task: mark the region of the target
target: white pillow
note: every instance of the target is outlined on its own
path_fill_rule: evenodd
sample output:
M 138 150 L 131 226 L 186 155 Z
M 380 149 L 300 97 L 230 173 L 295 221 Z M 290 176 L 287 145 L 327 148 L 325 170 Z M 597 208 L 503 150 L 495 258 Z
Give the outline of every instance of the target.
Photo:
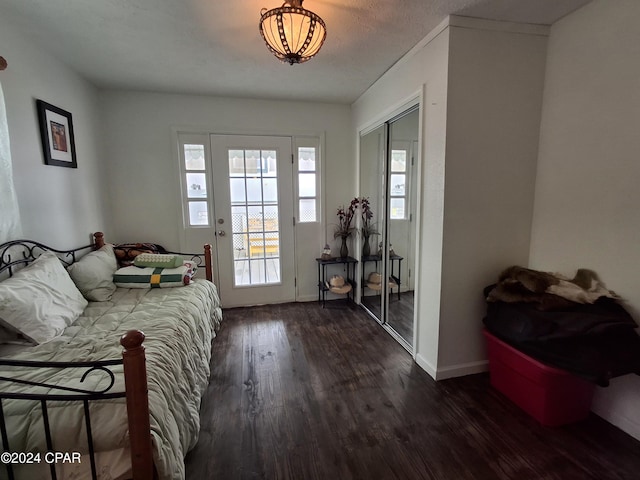
M 114 251 L 113 246 L 109 244 L 106 244 L 98 250 L 89 253 L 67 268 L 72 280 L 86 299 L 92 301 L 106 301 L 110 300 L 117 287 L 113 282 L 113 275 L 117 269 L 117 262 Z
M 76 287 L 55 253 L 47 251 L 43 253 L 33 263 L 17 272 L 10 278 L 0 283 L 0 324 L 5 324 L 20 332 L 26 338 L 36 344 L 43 343 L 56 337 L 79 317 L 88 303 Z

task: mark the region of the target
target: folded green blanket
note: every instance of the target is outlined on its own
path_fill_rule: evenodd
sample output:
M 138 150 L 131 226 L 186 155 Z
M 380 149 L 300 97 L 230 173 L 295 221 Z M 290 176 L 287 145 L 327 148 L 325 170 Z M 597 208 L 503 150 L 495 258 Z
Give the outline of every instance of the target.
M 116 271 L 113 277 L 113 281 L 117 287 L 126 288 L 156 288 L 177 287 L 190 284 L 197 268 L 195 264 L 191 262 L 185 262 L 180 267 L 174 268 L 146 267 L 130 266 L 121 268 Z

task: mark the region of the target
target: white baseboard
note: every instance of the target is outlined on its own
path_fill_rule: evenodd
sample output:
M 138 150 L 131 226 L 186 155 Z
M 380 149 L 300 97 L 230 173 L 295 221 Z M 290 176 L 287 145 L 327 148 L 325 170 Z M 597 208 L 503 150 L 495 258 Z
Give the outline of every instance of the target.
M 302 295 L 297 297 L 295 301 L 298 302 L 305 302 L 318 301 L 318 297 L 317 294 L 312 294 L 310 295 Z
M 416 363 L 424 370 L 435 380 L 437 375 L 437 373 L 435 367 L 428 362 L 424 357 L 419 354 L 418 353 L 415 357 L 415 359 Z
M 612 379 L 611 383 L 607 388 L 597 387 L 591 407 L 592 412 L 619 428 L 636 439 L 640 440 L 640 415 L 637 408 L 637 400 L 640 393 L 640 378 L 636 376 L 628 375 Z
M 488 370 L 488 360 L 455 365 L 438 369 L 429 363 L 425 358 L 418 354 L 415 358 L 417 364 L 433 378 L 437 381 L 451 378 L 484 372 Z
M 473 362 L 455 365 L 438 369 L 436 376 L 436 380 L 440 380 L 479 373 L 485 372 L 489 370 L 489 363 L 487 359 L 482 361 Z
M 593 409 L 593 414 L 594 413 L 623 431 L 637 440 L 640 440 L 640 424 L 624 415 L 611 411 L 601 411 L 597 409 Z

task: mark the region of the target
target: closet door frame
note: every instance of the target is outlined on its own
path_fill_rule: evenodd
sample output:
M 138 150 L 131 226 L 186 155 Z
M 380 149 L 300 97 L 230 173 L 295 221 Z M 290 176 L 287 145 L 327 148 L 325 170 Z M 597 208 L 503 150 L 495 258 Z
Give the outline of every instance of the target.
M 392 122 L 418 109 L 418 134 L 415 175 L 417 176 L 415 226 L 416 237 L 414 242 L 416 246 L 420 244 L 421 228 L 422 176 L 423 126 L 425 88 L 423 87 L 420 91 L 390 108 L 370 122 L 357 129 L 357 162 L 358 166 L 357 191 L 361 190 L 360 178 L 362 166 L 360 155 L 360 141 L 361 137 L 384 126 L 384 134 L 383 179 L 380 191 L 384 193 L 382 200 L 384 224 L 380 230 L 382 241 L 382 254 L 385 261 L 381 261 L 382 269 L 381 274 L 383 279 L 388 278 L 389 239 L 388 222 L 389 200 L 388 188 L 390 176 L 389 160 L 391 153 L 391 140 L 389 136 L 389 127 Z M 418 326 L 417 316 L 419 300 L 419 295 L 415 295 L 413 317 L 413 336 L 411 345 L 407 342 L 392 328 L 387 324 L 389 302 L 388 285 L 383 281 L 382 305 L 381 306 L 382 318 L 378 319 L 371 311 L 363 306 L 365 310 L 380 323 L 382 327 L 415 357 L 415 347 L 418 336 Z M 419 279 L 420 249 L 416 248 L 414 265 L 404 267 L 411 268 L 413 273 L 414 290 L 419 292 Z M 358 289 L 356 300 L 362 305 L 362 289 Z M 358 235 L 357 248 L 360 253 L 362 250 L 362 238 Z M 362 261 L 358 265 L 358 278 L 362 278 Z

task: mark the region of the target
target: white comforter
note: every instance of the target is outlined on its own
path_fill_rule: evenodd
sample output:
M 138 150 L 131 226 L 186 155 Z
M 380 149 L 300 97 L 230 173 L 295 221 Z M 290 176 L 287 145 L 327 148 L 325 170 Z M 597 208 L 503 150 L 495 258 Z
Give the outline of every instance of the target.
M 81 317 L 60 336 L 49 342 L 12 356 L 17 359 L 51 361 L 88 361 L 120 358 L 122 351 L 119 341 L 121 335 L 132 328 L 142 330 L 146 336 L 145 342 L 149 393 L 150 419 L 154 451 L 154 460 L 160 479 L 185 479 L 184 456 L 197 442 L 199 431 L 199 410 L 201 397 L 208 383 L 211 343 L 222 318 L 219 299 L 215 286 L 211 282 L 198 280 L 186 287 L 162 289 L 117 289 L 111 301 L 90 303 Z M 118 468 L 109 466 L 110 458 L 126 458 L 128 445 L 125 399 L 92 402 L 90 407 L 95 450 L 101 453 L 99 469 L 100 478 L 105 480 L 118 477 Z M 4 400 L 3 407 L 10 437 L 10 450 L 14 452 L 46 452 L 40 406 L 32 402 Z M 80 452 L 84 455 L 88 451 L 82 406 L 59 402 L 49 406 L 49 417 L 53 426 L 54 450 L 64 452 Z M 77 373 L 59 373 L 49 369 L 37 371 L 20 368 L 17 375 L 14 368 L 11 375 L 30 380 L 69 385 L 69 376 L 73 376 L 72 386 L 92 389 L 109 382 L 102 373 L 92 373 L 81 385 Z M 77 479 L 78 465 L 58 465 L 59 472 Z M 123 390 L 122 366 L 114 368 L 116 380 L 115 392 Z M 35 471 L 22 467 L 16 470 L 25 474 L 25 478 L 34 478 Z M 11 390 L 32 391 L 34 387 L 11 387 Z M 83 467 L 88 469 L 89 459 L 83 455 Z M 0 367 L 0 375 L 6 375 L 6 367 Z M 31 468 L 41 468 L 49 466 L 42 464 Z M 4 382 L 0 387 L 6 390 Z

